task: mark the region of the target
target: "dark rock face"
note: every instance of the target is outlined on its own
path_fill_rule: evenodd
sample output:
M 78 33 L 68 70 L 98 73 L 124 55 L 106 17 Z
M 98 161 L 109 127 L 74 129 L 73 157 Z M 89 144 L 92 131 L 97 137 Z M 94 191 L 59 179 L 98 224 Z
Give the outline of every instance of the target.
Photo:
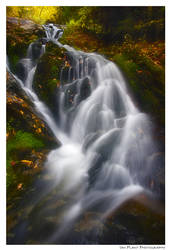
M 80 93 L 80 99 L 83 100 L 87 98 L 91 93 L 90 83 L 89 82 L 89 78 L 87 77 L 84 79 L 83 80 L 81 84 Z

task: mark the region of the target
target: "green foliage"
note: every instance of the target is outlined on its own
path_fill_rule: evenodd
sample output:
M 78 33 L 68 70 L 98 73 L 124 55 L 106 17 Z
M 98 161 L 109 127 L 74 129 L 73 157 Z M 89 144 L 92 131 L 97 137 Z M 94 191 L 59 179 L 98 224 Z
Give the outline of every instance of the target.
M 11 119 L 7 121 L 7 132 L 9 132 L 10 133 L 13 129 L 13 125 L 14 119 L 12 117 Z
M 67 24 L 67 32 L 68 30 L 72 32 L 73 32 L 73 29 L 79 29 L 80 27 L 80 21 L 78 20 L 71 19 Z
M 80 27 L 82 30 L 91 32 L 102 38 L 107 41 L 111 39 L 115 39 L 117 41 L 123 41 L 125 34 L 129 34 L 135 38 L 133 39 L 139 39 L 143 38 L 154 41 L 160 37 L 160 39 L 164 39 L 164 15 L 165 15 L 163 7 L 81 7 L 72 17 L 68 23 L 71 21 L 72 27 L 73 28 L 75 24 L 76 28 Z
M 44 145 L 42 141 L 32 134 L 27 132 L 19 131 L 18 131 L 14 137 L 10 139 L 7 143 L 7 152 L 11 152 L 13 150 L 19 150 L 25 148 L 32 148 L 39 149 L 44 147 Z
M 56 23 L 61 24 L 66 24 L 70 23 L 71 20 L 74 20 L 76 23 L 78 19 L 79 21 L 79 16 L 78 14 L 81 7 L 77 6 L 60 6 L 58 11 L 59 15 L 54 15 Z

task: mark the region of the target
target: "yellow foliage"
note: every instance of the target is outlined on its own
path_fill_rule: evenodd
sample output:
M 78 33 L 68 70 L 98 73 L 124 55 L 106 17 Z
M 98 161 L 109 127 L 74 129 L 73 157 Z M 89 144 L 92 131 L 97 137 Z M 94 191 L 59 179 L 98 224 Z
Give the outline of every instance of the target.
M 40 24 L 42 24 L 46 22 L 48 20 L 54 20 L 55 18 L 56 17 L 60 15 L 60 7 L 56 6 L 8 6 L 7 9 L 7 16 L 23 18 L 30 19 Z

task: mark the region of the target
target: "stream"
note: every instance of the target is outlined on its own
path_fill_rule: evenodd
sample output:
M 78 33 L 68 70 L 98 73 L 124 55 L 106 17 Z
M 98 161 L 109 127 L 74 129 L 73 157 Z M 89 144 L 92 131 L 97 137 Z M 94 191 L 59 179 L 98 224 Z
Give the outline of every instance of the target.
M 48 125 L 57 140 L 61 142 L 62 146 L 51 151 L 48 155 L 41 178 L 33 183 L 38 190 L 32 195 L 27 194 L 24 203 L 30 208 L 21 216 L 21 220 L 14 229 L 15 237 L 8 240 L 8 244 L 26 244 L 30 240 L 44 244 L 99 244 L 99 238 L 102 232 L 102 225 L 108 217 L 126 201 L 138 195 L 145 194 L 152 198 L 154 194 L 147 188 L 146 179 L 150 175 L 153 162 L 150 157 L 156 150 L 156 146 L 152 138 L 152 130 L 153 126 L 148 115 L 139 111 L 135 105 L 127 87 L 127 83 L 117 65 L 97 53 L 87 53 L 76 50 L 68 45 L 63 45 L 57 40 L 63 35 L 63 30 L 59 29 L 54 24 L 44 25 L 47 42 L 51 41 L 58 46 L 66 50 L 69 64 L 67 72 L 61 68 L 60 81 L 60 90 L 57 97 L 59 101 L 59 115 L 57 123 L 48 107 L 40 101 L 32 85 L 37 66 L 38 60 L 46 51 L 46 42 L 38 47 L 36 42 L 29 45 L 26 58 L 20 60 L 23 70 L 23 77 L 12 74 L 33 103 L 37 111 Z M 93 217 L 93 221 L 100 222 L 88 233 L 82 233 L 79 239 L 77 233 L 75 236 L 74 230 L 78 231 L 79 222 L 86 214 Z

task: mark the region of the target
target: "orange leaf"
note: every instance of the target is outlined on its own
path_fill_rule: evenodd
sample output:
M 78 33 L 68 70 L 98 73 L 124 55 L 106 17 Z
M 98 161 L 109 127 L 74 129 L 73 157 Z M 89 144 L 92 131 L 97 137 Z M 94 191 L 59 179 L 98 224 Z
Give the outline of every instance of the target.
M 17 190 L 21 190 L 23 185 L 24 184 L 20 183 L 17 185 Z

